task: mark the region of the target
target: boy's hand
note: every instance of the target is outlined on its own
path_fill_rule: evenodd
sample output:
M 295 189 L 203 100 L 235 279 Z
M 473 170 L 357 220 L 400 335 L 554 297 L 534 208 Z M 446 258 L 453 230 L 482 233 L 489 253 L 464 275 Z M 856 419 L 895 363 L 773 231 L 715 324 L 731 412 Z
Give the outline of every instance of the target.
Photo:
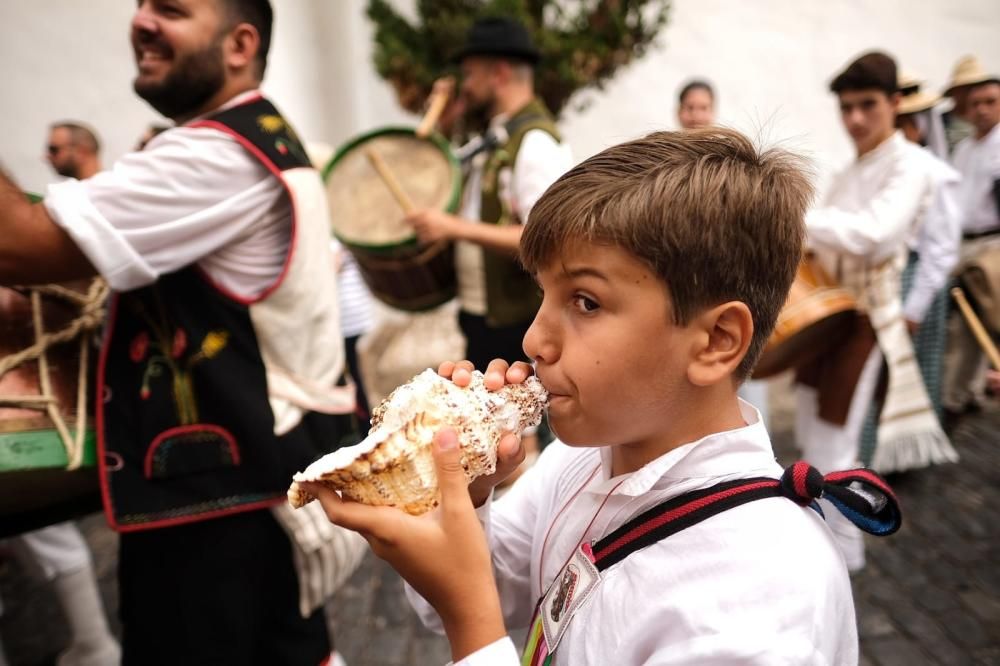
M 486 501 L 495 487 L 516 471 L 525 458 L 525 452 L 521 444 L 519 433 L 508 433 L 502 436 L 498 445 L 496 470 L 493 474 L 475 479 L 469 486 L 469 494 L 475 507 L 479 507 Z M 489 365 L 484 374 L 484 383 L 488 390 L 498 390 L 506 384 L 522 384 L 533 372 L 531 366 L 524 362 L 515 362 L 512 366 L 502 359 L 494 359 Z M 451 379 L 456 385 L 464 387 L 469 385 L 474 367 L 470 361 L 449 362 L 441 363 L 438 370 L 440 376 Z
M 987 384 L 995 398 L 1000 398 L 1000 371 L 990 369 L 987 372 Z
M 498 595 L 492 573 L 491 559 L 484 532 L 469 498 L 465 474 L 461 465 L 457 436 L 452 429 L 444 429 L 435 436 L 433 450 L 442 502 L 437 509 L 421 516 L 412 516 L 394 508 L 369 506 L 341 499 L 337 493 L 320 484 L 303 484 L 305 489 L 318 498 L 331 522 L 358 532 L 368 541 L 376 555 L 388 562 L 440 615 L 456 661 L 506 635 Z

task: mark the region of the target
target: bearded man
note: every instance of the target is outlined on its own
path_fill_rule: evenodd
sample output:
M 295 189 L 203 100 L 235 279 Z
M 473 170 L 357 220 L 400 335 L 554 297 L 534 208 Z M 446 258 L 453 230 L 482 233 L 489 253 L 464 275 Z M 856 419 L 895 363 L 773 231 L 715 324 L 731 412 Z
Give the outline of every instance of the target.
M 320 664 L 331 656 L 323 612 L 301 613 L 291 542 L 270 508 L 283 503 L 289 478 L 339 439 L 333 414 L 354 406 L 337 385 L 344 364 L 337 312 L 336 279 L 328 257 L 327 209 L 322 184 L 291 127 L 258 89 L 265 69 L 273 21 L 268 0 L 140 0 L 130 26 L 136 64 L 135 93 L 177 125 L 153 138 L 143 151 L 124 156 L 110 171 L 49 186 L 42 204 L 28 204 L 10 179 L 0 177 L 0 285 L 25 284 L 104 276 L 114 291 L 99 367 L 97 413 L 100 476 L 107 520 L 120 533 L 119 582 L 124 664 Z

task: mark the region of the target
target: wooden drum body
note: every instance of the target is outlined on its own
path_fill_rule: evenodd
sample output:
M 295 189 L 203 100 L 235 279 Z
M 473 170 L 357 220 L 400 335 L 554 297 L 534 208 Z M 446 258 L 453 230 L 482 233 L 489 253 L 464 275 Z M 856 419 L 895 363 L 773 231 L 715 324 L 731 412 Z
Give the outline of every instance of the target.
M 452 212 L 457 209 L 461 194 L 461 174 L 459 165 L 446 142 L 438 137 L 418 138 L 411 128 L 384 128 L 355 138 L 339 149 L 323 171 L 329 203 L 332 231 L 355 258 L 372 294 L 391 307 L 409 311 L 429 310 L 451 300 L 457 294 L 452 243 L 446 242 L 420 245 L 412 228 L 404 220 L 404 212 L 390 190 L 369 161 L 367 151 L 374 150 L 390 169 L 416 208 L 429 208 Z
M 824 354 L 841 341 L 852 329 L 856 315 L 856 301 L 850 293 L 836 284 L 814 259 L 806 258 L 800 265 L 786 301 L 779 315 L 775 328 L 753 373 L 755 379 L 766 378 L 808 363 Z
M 100 508 L 94 431 L 87 427 L 80 466 L 72 471 L 66 470 L 71 461 L 62 437 L 46 411 L 42 373 L 46 374 L 51 395 L 64 424 L 73 435 L 80 420 L 77 413 L 81 355 L 80 336 L 51 346 L 46 350 L 44 366 L 39 360 L 28 360 L 0 373 L 0 526 L 0 537 L 14 534 L 94 511 Z M 31 347 L 37 342 L 31 297 L 22 291 L 0 288 L 0 361 Z M 80 315 L 80 305 L 57 297 L 41 296 L 38 300 L 44 333 L 63 330 Z M 88 288 L 86 283 L 60 286 L 66 291 L 85 298 Z M 13 406 L 10 401 L 30 397 L 31 407 Z M 94 349 L 88 365 L 92 368 L 97 354 Z M 85 391 L 94 386 L 85 375 Z M 93 424 L 94 420 L 88 416 L 86 424 Z M 94 404 L 88 395 L 87 406 Z

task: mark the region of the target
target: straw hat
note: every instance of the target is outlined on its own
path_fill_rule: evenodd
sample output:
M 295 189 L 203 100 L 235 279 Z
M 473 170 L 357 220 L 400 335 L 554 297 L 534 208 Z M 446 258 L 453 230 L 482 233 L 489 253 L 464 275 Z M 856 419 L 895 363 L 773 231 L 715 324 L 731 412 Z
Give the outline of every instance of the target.
M 907 115 L 925 111 L 932 108 L 938 104 L 942 98 L 939 94 L 917 91 L 907 95 L 903 96 L 900 100 L 898 111 L 898 115 Z
M 978 59 L 974 56 L 969 55 L 961 58 L 956 64 L 953 70 L 951 79 L 947 85 L 944 94 L 947 96 L 951 96 L 956 88 L 994 81 L 1000 81 L 1000 77 L 987 73 Z
M 897 84 L 898 90 L 905 95 L 915 92 L 921 87 L 924 82 L 910 72 L 901 71 L 898 75 Z

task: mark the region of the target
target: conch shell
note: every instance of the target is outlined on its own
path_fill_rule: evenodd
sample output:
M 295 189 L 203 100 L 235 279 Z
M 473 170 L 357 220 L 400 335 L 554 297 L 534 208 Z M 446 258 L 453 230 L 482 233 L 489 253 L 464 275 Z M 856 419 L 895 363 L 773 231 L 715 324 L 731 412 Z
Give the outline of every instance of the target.
M 296 509 L 315 499 L 298 485 L 303 482 L 320 482 L 355 501 L 367 504 L 396 506 L 415 516 L 436 507 L 440 499 L 431 447 L 433 436 L 443 427 L 455 428 L 462 452 L 462 463 L 469 481 L 495 471 L 498 442 L 503 433 L 520 431 L 539 423 L 548 396 L 538 379 L 530 376 L 523 384 L 507 385 L 497 391 L 486 391 L 482 372 L 474 371 L 470 386 L 462 388 L 428 369 L 395 390 L 373 412 L 372 427 L 367 438 L 357 445 L 337 450 L 312 463 L 305 471 L 295 474 L 287 495 L 290 503 Z

